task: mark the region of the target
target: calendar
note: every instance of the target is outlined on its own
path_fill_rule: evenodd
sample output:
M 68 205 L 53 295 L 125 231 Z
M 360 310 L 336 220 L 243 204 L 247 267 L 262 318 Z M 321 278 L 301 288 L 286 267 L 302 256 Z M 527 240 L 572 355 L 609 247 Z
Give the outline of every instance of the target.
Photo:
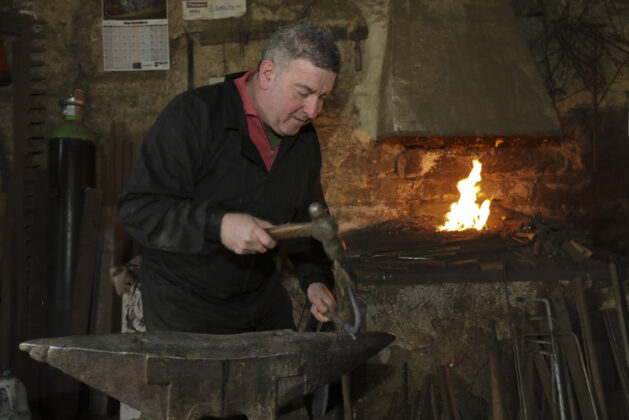
M 103 66 L 105 71 L 167 70 L 170 66 L 169 51 L 169 40 L 167 10 L 167 0 L 137 0 L 133 2 L 116 0 L 103 0 Z

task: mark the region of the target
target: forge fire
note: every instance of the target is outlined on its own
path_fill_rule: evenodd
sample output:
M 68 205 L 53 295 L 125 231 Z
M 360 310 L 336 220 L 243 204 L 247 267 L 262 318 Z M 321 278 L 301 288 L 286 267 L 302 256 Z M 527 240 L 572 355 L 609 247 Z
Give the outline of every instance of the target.
M 451 204 L 450 210 L 446 215 L 446 221 L 444 225 L 439 227 L 438 230 L 443 231 L 460 231 L 470 229 L 482 230 L 485 225 L 490 212 L 490 200 L 486 198 L 480 206 L 477 203 L 477 195 L 481 188 L 477 184 L 480 182 L 482 165 L 478 160 L 473 160 L 473 167 L 468 177 L 459 181 L 457 185 L 460 195 L 459 200 Z

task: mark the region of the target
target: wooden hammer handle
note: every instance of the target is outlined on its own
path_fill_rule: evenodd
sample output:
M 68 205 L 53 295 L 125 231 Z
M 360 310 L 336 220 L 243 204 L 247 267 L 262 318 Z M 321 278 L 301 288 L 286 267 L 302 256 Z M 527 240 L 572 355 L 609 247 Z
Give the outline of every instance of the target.
M 280 240 L 284 239 L 295 238 L 310 237 L 312 234 L 312 222 L 306 223 L 290 223 L 274 226 L 270 228 L 266 229 L 270 236 L 275 240 Z

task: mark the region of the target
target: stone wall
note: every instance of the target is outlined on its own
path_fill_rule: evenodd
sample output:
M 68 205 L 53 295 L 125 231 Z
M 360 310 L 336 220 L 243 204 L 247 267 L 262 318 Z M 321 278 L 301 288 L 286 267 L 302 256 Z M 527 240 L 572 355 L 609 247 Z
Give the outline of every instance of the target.
M 625 91 L 629 89 L 629 76 L 620 74 L 599 107 L 598 172 L 593 174 L 589 95 L 583 92 L 555 101 L 564 131 L 558 144 L 532 148 L 506 147 L 496 144 L 480 147 L 420 148 L 375 141 L 380 79 L 388 20 L 386 0 L 358 0 L 351 2 L 276 0 L 250 0 L 247 5 L 251 21 L 290 20 L 318 10 L 330 21 L 342 4 L 351 4 L 342 13 L 363 16 L 369 28 L 369 38 L 358 43 L 361 59 L 358 67 L 355 41 L 339 40 L 344 65 L 335 88 L 316 124 L 323 149 L 323 183 L 332 214 L 338 218 L 343 232 L 386 220 L 421 217 L 437 227 L 450 202 L 457 200 L 456 181 L 468 175 L 473 157 L 483 161 L 482 197 L 492 198 L 503 207 L 531 215 L 540 212 L 546 216 L 565 219 L 593 232 L 593 237 L 606 248 L 629 255 L 629 202 L 627 195 L 629 148 Z M 164 106 L 175 95 L 187 88 L 187 32 L 194 43 L 194 86 L 207 85 L 209 78 L 256 67 L 263 41 L 233 42 L 217 45 L 200 45 L 200 33 L 213 22 L 183 21 L 180 1 L 169 1 L 171 64 L 170 71 L 104 72 L 102 60 L 102 28 L 100 0 L 70 0 L 61 2 L 16 0 L 2 6 L 29 14 L 46 23 L 44 46 L 46 123 L 49 133 L 62 120 L 57 102 L 74 88 L 81 87 L 88 92 L 86 123 L 97 136 L 101 158 L 106 150 L 111 122 L 126 123 L 128 137 L 138 149 L 144 134 Z M 420 387 L 422 375 L 452 358 L 464 341 L 470 360 L 455 376 L 455 382 L 464 392 L 488 399 L 488 379 L 485 375 L 486 337 L 490 320 L 498 320 L 499 340 L 507 336 L 502 285 L 435 285 L 411 287 L 365 287 L 359 292 L 366 305 L 368 328 L 392 330 L 399 336 L 394 345 L 380 355 L 380 362 L 393 368 L 397 374 L 386 378 L 384 396 L 364 402 L 375 418 L 383 418 L 394 390 L 400 387 L 399 368 L 407 360 L 414 375 L 413 386 Z M 534 0 L 512 0 L 528 40 L 533 44 L 541 29 Z M 11 86 L 0 87 L 0 140 L 11 158 Z M 530 295 L 544 292 L 529 284 L 517 284 L 512 294 Z M 617 0 L 618 18 L 629 24 L 629 8 Z M 5 193 L 0 194 L 0 216 L 5 212 Z
M 444 207 L 456 193 L 455 186 L 473 157 L 491 158 L 494 162 L 484 167 L 482 188 L 490 198 L 497 199 L 516 210 L 531 214 L 539 211 L 548 216 L 564 218 L 584 224 L 586 228 L 605 229 L 595 220 L 589 220 L 588 200 L 578 203 L 593 182 L 589 98 L 584 92 L 555 101 L 564 128 L 560 146 L 539 152 L 547 157 L 528 166 L 536 151 L 503 150 L 499 147 L 450 151 L 438 148 L 421 151 L 375 142 L 379 88 L 387 29 L 387 2 L 383 0 L 362 0 L 349 3 L 341 10 L 330 1 L 310 2 L 259 0 L 248 2 L 248 19 L 253 22 L 296 19 L 305 16 L 316 16 L 325 23 L 333 24 L 335 15 L 364 17 L 369 29 L 368 38 L 358 43 L 359 57 L 355 49 L 355 41 L 339 40 L 343 58 L 343 67 L 334 91 L 317 122 L 323 148 L 323 183 L 331 210 L 341 222 L 341 230 L 358 228 L 378 221 L 431 213 L 434 207 Z M 57 102 L 77 86 L 88 92 L 86 121 L 98 138 L 101 157 L 105 154 L 111 122 L 125 123 L 130 138 L 138 149 L 144 134 L 160 111 L 173 96 L 187 88 L 187 33 L 194 43 L 194 86 L 208 84 L 209 78 L 256 67 L 263 40 L 242 42 L 238 40 L 218 45 L 201 45 L 199 33 L 211 26 L 212 21 L 183 21 L 180 2 L 169 1 L 171 69 L 167 71 L 103 72 L 100 1 L 51 3 L 36 1 L 13 1 L 12 7 L 32 15 L 46 23 L 43 59 L 46 65 L 46 123 L 50 132 L 61 119 Z M 600 128 L 597 140 L 598 171 L 623 171 L 629 158 L 625 112 L 627 77 L 619 74 L 599 107 Z M 531 44 L 539 35 L 539 18 L 526 15 L 532 6 L 522 0 L 513 3 Z M 0 88 L 3 99 L 0 120 L 10 156 L 11 86 Z M 628 206 L 620 197 L 604 196 L 611 208 Z M 452 173 L 450 162 L 455 155 L 461 156 L 461 170 Z M 627 17 L 627 6 L 619 6 L 619 19 Z M 567 199 L 577 205 L 561 208 Z M 540 190 L 553 190 L 555 194 L 539 194 Z M 552 165 L 541 168 L 551 155 Z

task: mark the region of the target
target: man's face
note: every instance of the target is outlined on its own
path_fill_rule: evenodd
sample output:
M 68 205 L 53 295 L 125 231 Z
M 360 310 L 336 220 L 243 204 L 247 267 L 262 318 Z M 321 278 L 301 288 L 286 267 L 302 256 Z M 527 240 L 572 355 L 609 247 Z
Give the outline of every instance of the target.
M 313 120 L 322 108 L 323 100 L 331 93 L 336 76 L 334 72 L 314 66 L 310 61 L 303 59 L 294 59 L 282 71 L 273 64 L 273 71 L 266 73 L 262 67 L 260 77 L 266 78 L 264 100 L 260 102 L 260 107 L 259 111 L 264 122 L 268 125 L 279 135 L 295 135 L 301 127 Z

